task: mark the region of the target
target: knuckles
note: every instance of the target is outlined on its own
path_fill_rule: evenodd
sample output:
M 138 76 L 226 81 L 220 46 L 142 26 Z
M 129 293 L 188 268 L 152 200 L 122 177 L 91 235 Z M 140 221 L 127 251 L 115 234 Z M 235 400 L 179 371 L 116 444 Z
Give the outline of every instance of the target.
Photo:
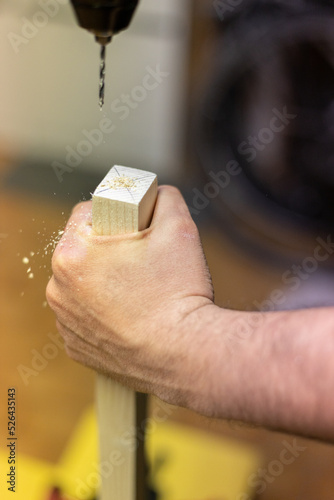
M 170 185 L 161 185 L 160 187 L 159 185 L 158 192 L 160 193 L 165 192 L 173 194 L 175 194 L 180 197 L 181 200 L 182 196 L 182 195 L 180 191 L 177 187 Z
M 65 277 L 67 277 L 68 271 L 68 261 L 65 257 L 61 252 L 56 252 L 58 253 L 55 253 L 52 259 L 52 270 L 54 275 L 57 279 Z
M 66 306 L 65 308 L 66 301 L 64 297 L 59 288 L 59 286 L 53 276 L 47 285 L 46 290 L 46 298 L 48 303 L 50 307 L 56 315 L 56 321 L 58 330 L 62 334 L 63 327 L 61 323 L 59 322 L 59 318 L 66 316 Z
M 58 281 L 70 283 L 75 281 L 78 275 L 80 270 L 83 266 L 83 256 L 81 252 L 71 248 L 66 250 L 56 250 L 53 256 L 52 261 L 52 268 L 53 274 Z
M 87 212 L 86 211 L 90 213 L 91 212 L 92 202 L 90 201 L 86 201 L 84 202 L 80 202 L 75 205 L 72 210 L 71 214 L 73 215 L 78 212 L 83 213 Z
M 198 229 L 196 225 L 190 216 L 188 217 L 177 217 L 170 221 L 170 229 L 174 236 L 181 239 L 186 240 L 199 240 L 199 234 Z
M 48 283 L 46 289 L 46 298 L 49 305 L 52 310 L 55 311 L 59 308 L 59 304 L 58 295 L 56 292 L 56 286 L 54 282 L 54 281 L 53 277 Z
M 57 319 L 56 320 L 56 326 L 59 333 L 63 339 L 64 343 L 65 350 L 69 357 L 73 358 L 73 354 L 77 352 L 76 347 L 77 349 L 77 337 L 74 332 L 73 332 L 65 326 Z

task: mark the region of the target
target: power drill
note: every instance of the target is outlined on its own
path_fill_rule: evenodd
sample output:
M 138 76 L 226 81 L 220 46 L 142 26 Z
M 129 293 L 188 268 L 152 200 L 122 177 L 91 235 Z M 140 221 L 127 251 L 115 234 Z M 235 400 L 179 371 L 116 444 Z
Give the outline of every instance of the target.
M 93 34 L 96 40 L 101 46 L 100 82 L 99 93 L 99 99 L 100 108 L 101 110 L 104 102 L 105 68 L 106 46 L 111 41 L 113 36 L 128 27 L 138 4 L 140 0 L 71 0 L 79 25 Z

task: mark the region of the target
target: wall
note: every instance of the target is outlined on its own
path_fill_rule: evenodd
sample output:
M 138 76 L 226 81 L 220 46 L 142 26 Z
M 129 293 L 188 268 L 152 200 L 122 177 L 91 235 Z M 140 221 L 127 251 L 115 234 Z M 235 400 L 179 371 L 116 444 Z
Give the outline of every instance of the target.
M 154 170 L 168 181 L 175 181 L 182 167 L 182 159 L 185 81 L 187 69 L 190 0 L 142 0 L 130 29 L 115 37 L 107 50 L 106 99 L 103 112 L 98 109 L 99 48 L 90 34 L 78 27 L 68 0 L 15 0 L 1 0 L 0 5 L 0 30 L 2 37 L 0 52 L 1 73 L 0 78 L 0 140 L 9 144 L 17 156 L 27 161 L 43 162 L 49 169 L 54 161 L 66 162 L 67 151 L 79 151 L 80 161 L 75 168 L 104 170 L 116 163 Z M 114 132 L 103 134 L 103 143 L 96 134 L 96 143 L 85 149 L 80 141 L 87 140 L 82 130 L 90 131 L 99 127 L 102 117 L 112 120 Z M 158 85 L 152 90 L 142 89 L 143 78 L 158 67 L 167 75 L 157 79 Z M 144 80 L 146 86 L 153 87 L 154 79 L 151 75 Z M 130 104 L 123 103 L 124 95 L 130 95 Z

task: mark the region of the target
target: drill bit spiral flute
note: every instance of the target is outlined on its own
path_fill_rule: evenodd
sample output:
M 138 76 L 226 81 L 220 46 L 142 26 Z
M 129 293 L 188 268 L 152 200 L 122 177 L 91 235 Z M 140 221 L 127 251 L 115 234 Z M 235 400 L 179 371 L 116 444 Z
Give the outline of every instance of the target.
M 105 75 L 106 55 L 106 46 L 102 44 L 100 55 L 101 59 L 100 64 L 100 71 L 99 92 L 99 102 L 100 110 L 102 110 L 104 102 L 105 86 Z
M 100 64 L 99 97 L 99 104 L 101 110 L 104 104 L 105 82 L 106 47 L 111 41 L 113 36 L 128 27 L 138 4 L 140 0 L 71 0 L 79 25 L 93 34 L 96 40 L 101 46 L 100 56 L 101 58 Z

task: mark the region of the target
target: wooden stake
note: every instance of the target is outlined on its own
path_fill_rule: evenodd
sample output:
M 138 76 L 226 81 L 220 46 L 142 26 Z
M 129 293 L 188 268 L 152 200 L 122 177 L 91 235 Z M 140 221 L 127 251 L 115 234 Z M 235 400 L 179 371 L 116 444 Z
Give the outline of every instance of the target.
M 143 415 L 142 395 L 136 395 L 134 391 L 124 387 L 106 376 L 98 374 L 97 383 L 97 408 L 100 446 L 102 490 L 101 500 L 144 500 L 143 487 L 140 492 L 136 485 L 136 471 L 143 475 L 144 467 L 144 457 L 136 458 L 136 449 L 143 453 L 143 443 L 137 443 L 135 428 L 139 425 L 136 419 L 136 399 L 141 402 L 140 414 Z M 96 189 L 93 195 L 93 230 L 100 235 L 110 235 L 131 233 L 143 230 L 149 226 L 153 212 L 157 194 L 157 176 L 152 173 L 121 166 L 114 166 Z M 143 485 L 143 477 L 137 483 Z

